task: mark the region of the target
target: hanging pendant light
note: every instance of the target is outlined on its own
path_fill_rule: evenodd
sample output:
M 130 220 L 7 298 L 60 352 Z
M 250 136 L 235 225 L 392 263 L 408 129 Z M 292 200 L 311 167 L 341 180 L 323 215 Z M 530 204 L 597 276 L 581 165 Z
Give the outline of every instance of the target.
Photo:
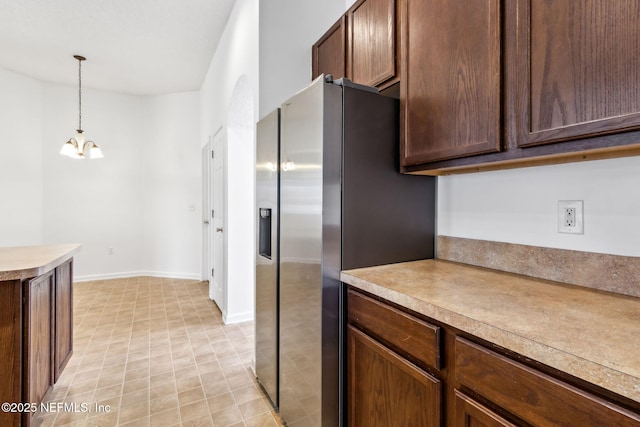
M 82 159 L 88 157 L 92 159 L 100 158 L 104 157 L 99 146 L 92 141 L 85 141 L 85 137 L 83 133 L 81 122 L 81 108 L 82 104 L 81 85 L 81 64 L 86 58 L 79 55 L 74 55 L 74 58 L 78 60 L 79 70 L 79 83 L 78 87 L 79 99 L 79 124 L 76 135 L 65 143 L 61 149 L 60 154 L 77 159 Z

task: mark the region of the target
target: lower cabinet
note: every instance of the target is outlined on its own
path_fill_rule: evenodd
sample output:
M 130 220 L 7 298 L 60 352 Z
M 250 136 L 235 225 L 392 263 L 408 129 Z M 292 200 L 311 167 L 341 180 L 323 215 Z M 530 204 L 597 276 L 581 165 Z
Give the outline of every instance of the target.
M 21 403 L 40 404 L 55 383 L 72 355 L 73 343 L 72 312 L 72 258 L 57 267 L 37 277 L 23 280 L 0 281 L 0 401 L 16 405 Z M 29 426 L 36 412 L 8 412 L 0 412 L 0 426 Z
M 616 426 L 625 427 L 640 426 L 640 405 L 590 384 L 575 381 L 569 376 L 537 364 L 521 363 L 526 358 L 502 350 L 498 352 L 494 346 L 468 334 L 372 296 L 350 289 L 347 294 L 347 404 L 349 427 L 371 426 L 426 427 L 434 426 L 479 427 L 545 426 L 588 427 Z
M 441 382 L 435 378 L 357 329 L 349 326 L 347 334 L 348 363 L 349 426 L 354 427 L 424 426 L 441 426 Z
M 442 381 L 427 370 L 437 372 L 440 367 L 440 328 L 361 293 L 350 290 L 347 297 L 348 312 L 347 341 L 347 374 L 348 418 L 350 427 L 433 427 L 442 425 Z

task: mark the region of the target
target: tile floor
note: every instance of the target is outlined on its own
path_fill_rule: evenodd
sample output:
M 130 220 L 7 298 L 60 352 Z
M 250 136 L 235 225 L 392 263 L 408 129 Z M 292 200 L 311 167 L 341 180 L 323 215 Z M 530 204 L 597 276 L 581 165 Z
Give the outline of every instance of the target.
M 209 298 L 206 282 L 145 277 L 134 278 L 76 283 L 74 290 L 74 353 L 59 380 L 47 397 L 47 402 L 58 402 L 52 408 L 61 408 L 58 412 L 42 412 L 36 416 L 34 425 L 42 426 L 177 426 L 258 427 L 283 426 L 257 384 L 251 369 L 254 329 L 252 322 L 236 325 L 223 325 L 219 310 Z

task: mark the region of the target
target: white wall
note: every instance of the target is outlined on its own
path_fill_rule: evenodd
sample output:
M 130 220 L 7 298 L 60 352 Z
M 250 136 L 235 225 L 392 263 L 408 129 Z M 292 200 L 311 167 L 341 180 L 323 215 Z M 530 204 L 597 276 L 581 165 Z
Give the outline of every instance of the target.
M 254 313 L 254 230 L 253 217 L 255 192 L 253 175 L 255 150 L 254 123 L 257 116 L 258 82 L 258 0 L 238 0 L 231 15 L 212 61 L 201 90 L 201 146 L 205 146 L 209 139 L 218 129 L 223 128 L 225 137 L 226 173 L 225 188 L 226 196 L 224 235 L 225 254 L 224 281 L 227 288 L 221 308 L 225 322 L 232 323 L 253 319 Z M 230 123 L 236 116 L 232 112 L 248 117 L 249 125 L 242 120 L 244 127 L 239 122 Z
M 75 257 L 74 270 L 75 277 L 90 278 L 128 276 L 140 271 L 142 266 L 142 205 L 143 149 L 146 143 L 145 112 L 141 97 L 83 89 L 83 128 L 87 139 L 92 140 L 100 146 L 106 156 L 102 159 L 75 160 L 59 155 L 61 145 L 74 134 L 78 124 L 77 87 L 45 84 L 43 103 L 43 162 L 42 166 L 44 181 L 44 244 L 73 243 L 83 244 L 81 252 Z M 113 248 L 114 254 L 108 256 L 108 248 Z
M 206 145 L 209 135 L 213 135 L 221 126 L 227 126 L 228 113 L 233 91 L 240 77 L 245 74 L 255 100 L 258 99 L 258 0 L 237 0 L 215 54 L 211 61 L 209 69 L 201 89 L 201 146 Z M 254 113 L 257 117 L 257 102 Z
M 78 123 L 77 88 L 40 82 L 0 68 L 0 148 L 4 154 L 0 158 L 0 246 L 10 246 L 67 243 L 82 243 L 82 251 L 75 257 L 74 276 L 81 279 L 152 275 L 197 278 L 201 276 L 200 193 L 199 114 L 200 100 L 198 92 L 151 97 L 141 97 L 87 89 L 83 90 L 83 126 L 86 136 L 101 146 L 106 157 L 98 160 L 73 160 L 58 154 L 62 144 L 75 134 Z M 113 256 L 107 253 L 113 247 Z
M 0 246 L 20 246 L 41 244 L 43 237 L 43 177 L 41 168 L 42 162 L 42 95 L 43 85 L 39 82 L 0 68 Z
M 260 2 L 260 85 L 259 118 L 263 117 L 311 82 L 311 47 L 346 10 L 345 0 L 306 1 L 294 0 L 270 0 Z
M 147 131 L 141 159 L 144 163 L 142 185 L 143 215 L 141 219 L 143 231 L 143 270 L 166 277 L 201 278 L 202 216 L 200 128 L 200 92 L 189 92 L 146 98 L 144 102 L 147 119 L 145 127 Z
M 450 176 L 438 177 L 438 234 L 452 236 L 575 250 L 640 257 L 640 157 L 615 159 Z M 558 200 L 584 200 L 584 235 L 561 234 L 557 232 L 557 204 Z

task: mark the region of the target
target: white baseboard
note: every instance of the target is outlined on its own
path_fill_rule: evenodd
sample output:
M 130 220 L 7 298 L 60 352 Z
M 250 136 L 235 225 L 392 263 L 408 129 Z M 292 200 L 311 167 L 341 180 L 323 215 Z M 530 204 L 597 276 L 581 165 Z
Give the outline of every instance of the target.
M 142 276 L 181 279 L 194 280 L 201 281 L 201 274 L 167 272 L 149 271 L 136 271 L 134 272 L 123 272 L 102 274 L 74 276 L 74 282 L 81 282 L 125 278 L 140 277 Z
M 281 258 L 281 263 L 291 263 L 310 264 L 320 264 L 320 260 L 318 259 L 301 258 L 293 257 L 285 257 Z
M 254 320 L 254 314 L 252 311 L 241 313 L 237 313 L 229 315 L 225 312 L 222 313 L 223 322 L 226 324 L 232 324 L 245 322 Z

